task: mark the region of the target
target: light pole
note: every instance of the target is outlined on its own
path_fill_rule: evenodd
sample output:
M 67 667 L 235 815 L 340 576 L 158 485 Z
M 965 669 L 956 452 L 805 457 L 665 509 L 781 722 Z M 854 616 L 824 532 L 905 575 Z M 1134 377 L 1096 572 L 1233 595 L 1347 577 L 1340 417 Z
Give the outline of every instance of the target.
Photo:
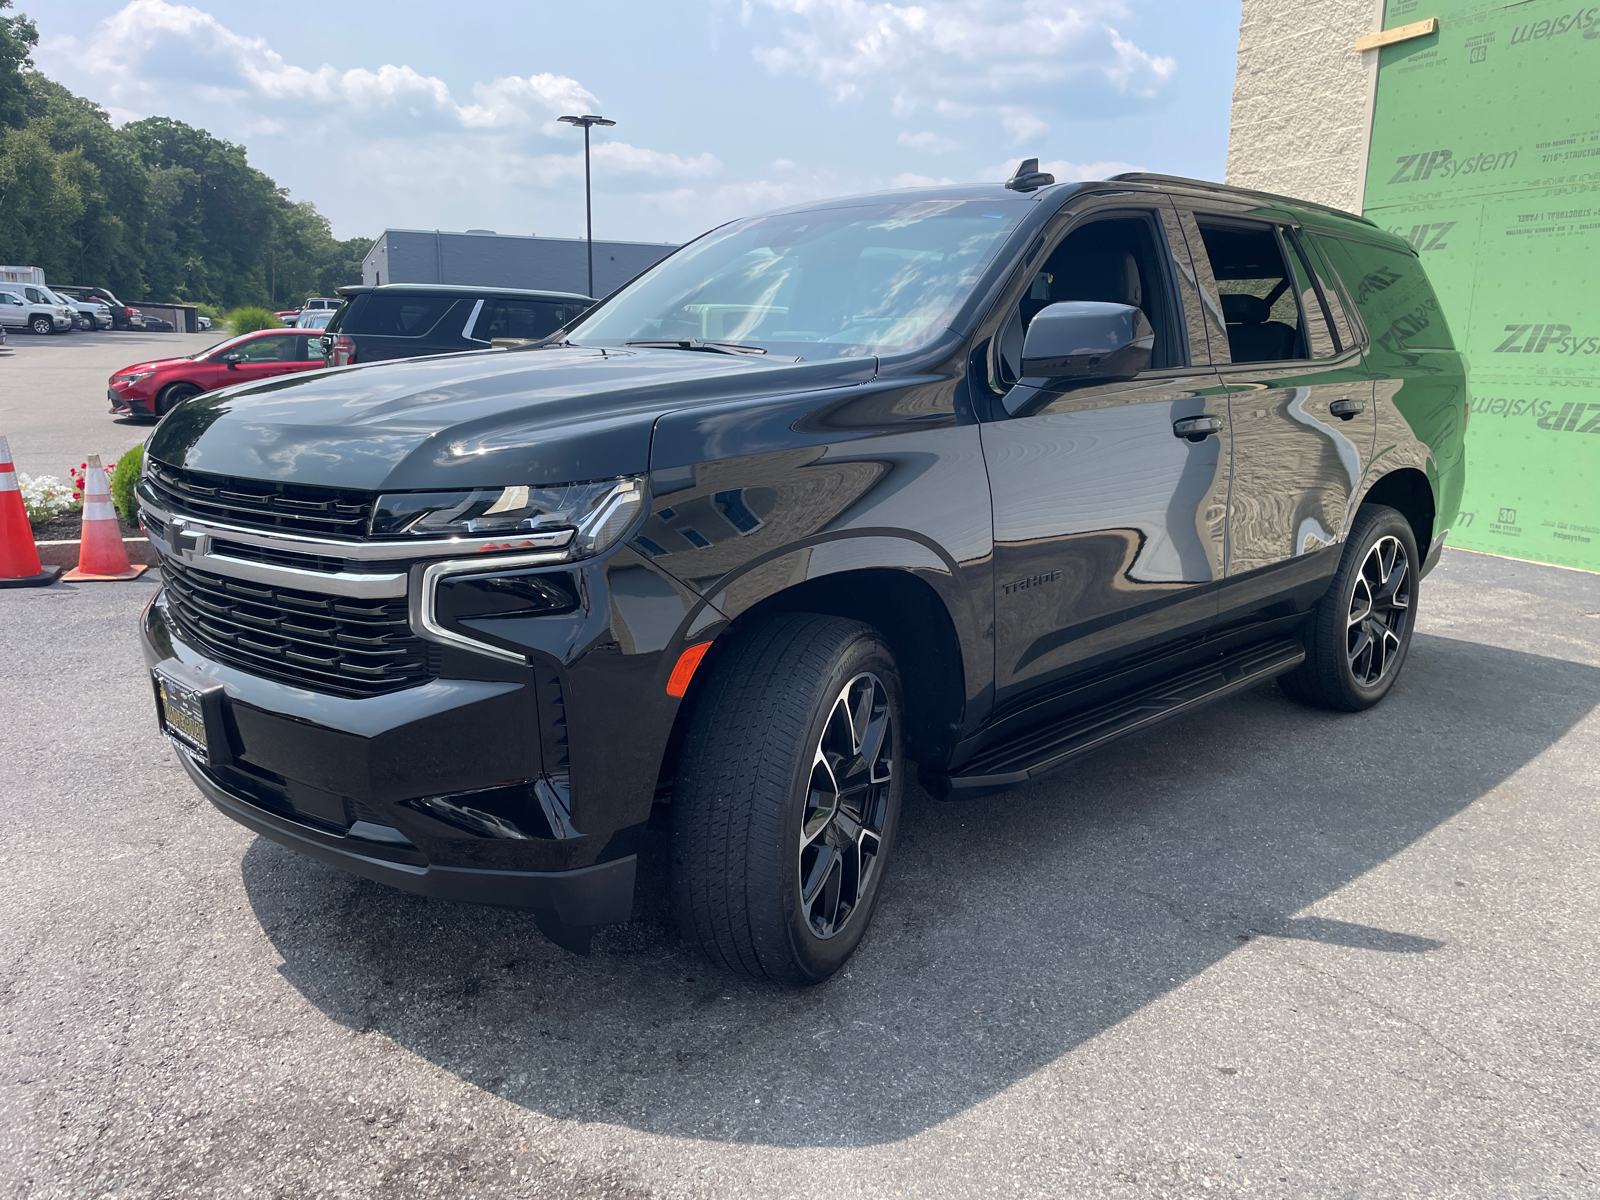
M 588 296 L 594 298 L 592 212 L 590 158 L 590 128 L 594 126 L 613 127 L 616 122 L 593 113 L 580 116 L 572 115 L 560 116 L 560 122 L 583 128 L 585 141 L 585 196 L 588 268 Z

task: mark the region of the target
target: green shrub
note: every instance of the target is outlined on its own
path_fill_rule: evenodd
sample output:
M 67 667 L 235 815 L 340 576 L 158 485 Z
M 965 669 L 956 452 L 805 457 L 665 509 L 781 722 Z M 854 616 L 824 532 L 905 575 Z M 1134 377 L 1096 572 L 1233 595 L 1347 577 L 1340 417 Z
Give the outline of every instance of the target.
M 284 328 L 282 322 L 271 312 L 261 308 L 247 307 L 234 310 L 228 314 L 226 319 L 232 334 L 236 336 L 260 330 Z
M 142 469 L 143 445 L 136 446 L 122 454 L 117 461 L 117 469 L 113 474 L 110 484 L 111 497 L 117 512 L 126 524 L 136 524 L 138 505 L 136 489 Z

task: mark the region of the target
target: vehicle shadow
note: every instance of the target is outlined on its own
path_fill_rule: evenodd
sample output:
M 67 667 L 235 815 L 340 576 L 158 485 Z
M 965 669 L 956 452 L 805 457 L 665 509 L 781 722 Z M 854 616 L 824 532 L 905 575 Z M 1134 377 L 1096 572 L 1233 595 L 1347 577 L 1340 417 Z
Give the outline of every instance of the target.
M 672 1135 L 785 1146 L 862 1145 L 903 1139 L 972 1107 L 1120 1021 L 1256 937 L 1305 938 L 1378 953 L 1426 954 L 1444 945 L 1424 928 L 1389 930 L 1293 914 L 1390 858 L 1528 763 L 1600 704 L 1600 669 L 1441 637 L 1417 636 L 1405 680 L 1381 707 L 1350 717 L 1297 708 L 1271 684 L 1110 748 L 1039 784 L 968 804 L 939 804 L 917 791 L 910 798 L 880 914 L 849 969 L 827 984 L 795 992 L 730 977 L 696 959 L 672 930 L 659 875 L 643 887 L 635 923 L 602 934 L 591 957 L 573 957 L 543 941 L 528 915 L 420 899 L 340 874 L 259 839 L 244 856 L 243 880 L 262 926 L 283 958 L 282 975 L 328 1016 L 355 1030 L 376 1032 L 468 1081 L 537 1112 Z

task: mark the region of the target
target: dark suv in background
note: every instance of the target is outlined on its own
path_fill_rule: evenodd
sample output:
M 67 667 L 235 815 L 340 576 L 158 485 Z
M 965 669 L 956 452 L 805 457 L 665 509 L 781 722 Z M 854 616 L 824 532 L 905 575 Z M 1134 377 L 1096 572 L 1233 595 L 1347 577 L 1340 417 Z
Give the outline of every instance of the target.
M 164 729 L 198 787 L 232 819 L 316 859 L 423 894 L 527 908 L 562 945 L 584 946 L 594 926 L 630 918 L 638 857 L 665 831 L 676 915 L 686 938 L 728 969 L 793 983 L 824 979 L 844 963 L 865 931 L 891 856 L 908 779 L 943 797 L 973 796 L 1038 778 L 1117 737 L 1274 678 L 1297 701 L 1346 713 L 1381 702 L 1405 665 L 1424 575 L 1437 559 L 1462 495 L 1465 370 L 1415 250 L 1363 218 L 1279 197 L 1144 173 L 1060 186 L 1028 164 L 1010 183 L 918 189 L 807 205 L 715 229 L 643 274 L 544 346 L 322 372 L 198 396 L 173 408 L 150 440 L 138 494 L 165 584 L 141 626 Z M 351 289 L 350 326 L 373 304 L 381 339 L 426 326 L 465 338 L 498 300 L 424 289 Z
M 376 286 L 354 285 L 335 289 L 345 301 L 327 325 L 323 346 L 327 363 L 334 366 L 491 348 L 498 342 L 526 343 L 543 339 L 593 305 L 591 298 L 569 293 L 443 285 L 389 284 Z

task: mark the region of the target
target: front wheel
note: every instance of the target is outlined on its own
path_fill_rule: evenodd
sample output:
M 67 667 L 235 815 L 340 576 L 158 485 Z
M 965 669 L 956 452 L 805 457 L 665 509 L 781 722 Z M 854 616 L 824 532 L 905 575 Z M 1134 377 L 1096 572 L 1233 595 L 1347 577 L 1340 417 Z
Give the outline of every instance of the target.
M 688 728 L 673 794 L 672 889 L 680 931 L 715 963 L 752 976 L 796 985 L 819 981 L 838 971 L 859 943 L 872 916 L 896 833 L 904 778 L 900 680 L 893 657 L 875 630 L 856 621 L 807 614 L 782 614 L 749 629 L 715 661 Z
M 202 389 L 192 384 L 184 383 L 175 383 L 162 390 L 158 395 L 154 409 L 156 417 L 163 415 L 178 403 L 200 393 Z
M 54 322 L 49 316 L 40 314 L 30 319 L 30 327 L 36 335 L 51 335 L 54 331 Z
M 1280 678 L 1280 687 L 1292 698 L 1313 706 L 1352 712 L 1369 708 L 1383 699 L 1393 687 L 1408 654 L 1417 608 L 1419 558 L 1411 525 L 1396 509 L 1372 504 L 1359 510 L 1332 583 L 1314 611 L 1305 636 L 1307 657 L 1298 668 Z

